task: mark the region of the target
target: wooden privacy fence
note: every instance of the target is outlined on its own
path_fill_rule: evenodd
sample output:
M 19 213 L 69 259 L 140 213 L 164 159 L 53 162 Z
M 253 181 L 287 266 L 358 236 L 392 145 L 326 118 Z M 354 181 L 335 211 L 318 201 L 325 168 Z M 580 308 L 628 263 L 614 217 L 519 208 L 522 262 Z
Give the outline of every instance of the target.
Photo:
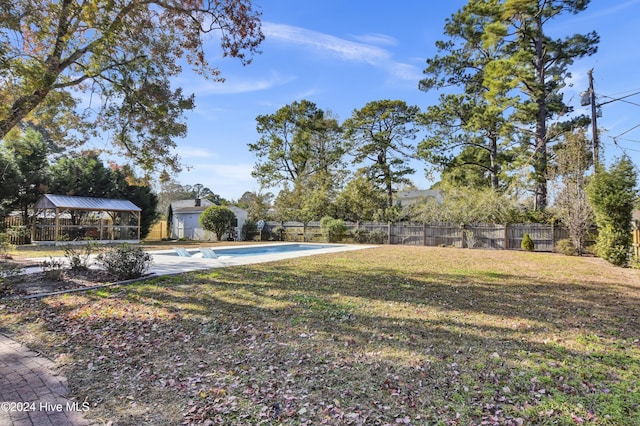
M 30 229 L 23 224 L 22 216 L 7 216 L 4 220 L 4 222 L 0 221 L 0 232 L 6 232 L 10 243 L 14 245 L 21 245 L 26 244 L 30 242 Z
M 427 246 L 440 246 L 464 248 L 500 249 L 509 250 L 520 250 L 522 240 L 525 234 L 529 234 L 535 245 L 535 251 L 551 252 L 559 240 L 570 238 L 565 227 L 543 224 L 510 224 L 506 225 L 496 224 L 463 225 L 442 223 L 434 224 L 424 224 L 403 222 L 390 224 L 367 222 L 357 224 L 347 222 L 345 235 L 341 236 L 343 241 L 349 241 L 356 229 L 365 230 L 369 233 L 383 233 L 385 243 L 392 244 Z M 284 239 L 290 241 L 326 241 L 327 236 L 321 228 L 319 222 L 311 222 L 305 225 L 299 222 L 268 222 L 267 227 L 272 236 L 278 238 L 278 229 L 284 229 Z M 596 235 L 592 235 L 587 245 L 594 244 Z
M 146 238 L 143 239 L 146 241 L 159 241 L 168 237 L 167 226 L 167 220 L 160 220 L 153 225 L 150 230 Z

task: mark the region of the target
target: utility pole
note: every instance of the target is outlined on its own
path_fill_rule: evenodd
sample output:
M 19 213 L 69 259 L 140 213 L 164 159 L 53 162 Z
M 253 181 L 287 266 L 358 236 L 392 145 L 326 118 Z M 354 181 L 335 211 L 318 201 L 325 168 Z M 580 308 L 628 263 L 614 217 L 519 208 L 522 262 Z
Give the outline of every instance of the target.
M 594 157 L 593 156 L 594 164 L 594 174 L 597 170 L 599 165 L 599 146 L 598 142 L 597 121 L 597 109 L 595 93 L 593 79 L 593 69 L 588 71 L 589 83 L 589 92 L 591 108 L 592 134 L 593 147 Z

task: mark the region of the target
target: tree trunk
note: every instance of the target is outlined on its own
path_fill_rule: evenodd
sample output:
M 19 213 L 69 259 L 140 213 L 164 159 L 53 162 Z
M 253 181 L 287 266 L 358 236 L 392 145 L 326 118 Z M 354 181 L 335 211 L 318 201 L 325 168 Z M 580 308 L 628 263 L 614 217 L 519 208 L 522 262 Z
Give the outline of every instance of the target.
M 49 92 L 49 89 L 40 89 L 35 91 L 30 95 L 21 97 L 14 102 L 6 119 L 0 120 L 0 140 L 2 139 L 35 108 L 42 102 Z
M 535 62 L 536 84 L 537 93 L 534 94 L 538 108 L 536 120 L 535 143 L 533 161 L 535 180 L 535 195 L 534 206 L 535 210 L 544 210 L 547 205 L 547 135 L 546 122 L 547 110 L 546 99 L 547 93 L 545 81 L 545 68 L 542 23 L 540 16 L 537 19 L 537 32 L 535 42 L 535 49 L 536 55 Z
M 490 148 L 489 152 L 490 158 L 490 174 L 492 189 L 496 192 L 499 188 L 498 172 L 497 157 L 497 138 L 492 136 L 490 139 Z

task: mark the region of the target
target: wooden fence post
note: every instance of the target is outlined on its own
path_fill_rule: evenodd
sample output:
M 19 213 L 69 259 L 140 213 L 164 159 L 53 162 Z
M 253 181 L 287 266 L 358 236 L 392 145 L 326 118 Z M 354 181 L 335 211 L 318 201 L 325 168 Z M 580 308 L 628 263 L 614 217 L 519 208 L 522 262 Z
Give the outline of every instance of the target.
M 423 246 L 427 246 L 427 227 L 426 223 L 423 223 Z
M 508 250 L 509 246 L 508 231 L 508 224 L 505 224 L 504 227 L 504 239 L 503 248 L 504 250 Z

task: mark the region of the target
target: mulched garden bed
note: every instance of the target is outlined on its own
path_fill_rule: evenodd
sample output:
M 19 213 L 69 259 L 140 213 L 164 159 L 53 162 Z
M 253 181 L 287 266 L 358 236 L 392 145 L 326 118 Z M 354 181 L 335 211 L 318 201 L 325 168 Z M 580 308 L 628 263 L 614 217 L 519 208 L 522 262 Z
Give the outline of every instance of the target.
M 39 265 L 31 261 L 23 259 L 3 259 L 4 266 L 23 268 L 19 274 L 6 276 L 3 282 L 0 282 L 0 298 L 28 296 L 39 294 L 44 294 L 105 284 L 114 281 L 113 277 L 105 271 L 92 269 L 84 270 L 77 270 L 63 269 L 53 272 L 43 272 L 35 271 Z

